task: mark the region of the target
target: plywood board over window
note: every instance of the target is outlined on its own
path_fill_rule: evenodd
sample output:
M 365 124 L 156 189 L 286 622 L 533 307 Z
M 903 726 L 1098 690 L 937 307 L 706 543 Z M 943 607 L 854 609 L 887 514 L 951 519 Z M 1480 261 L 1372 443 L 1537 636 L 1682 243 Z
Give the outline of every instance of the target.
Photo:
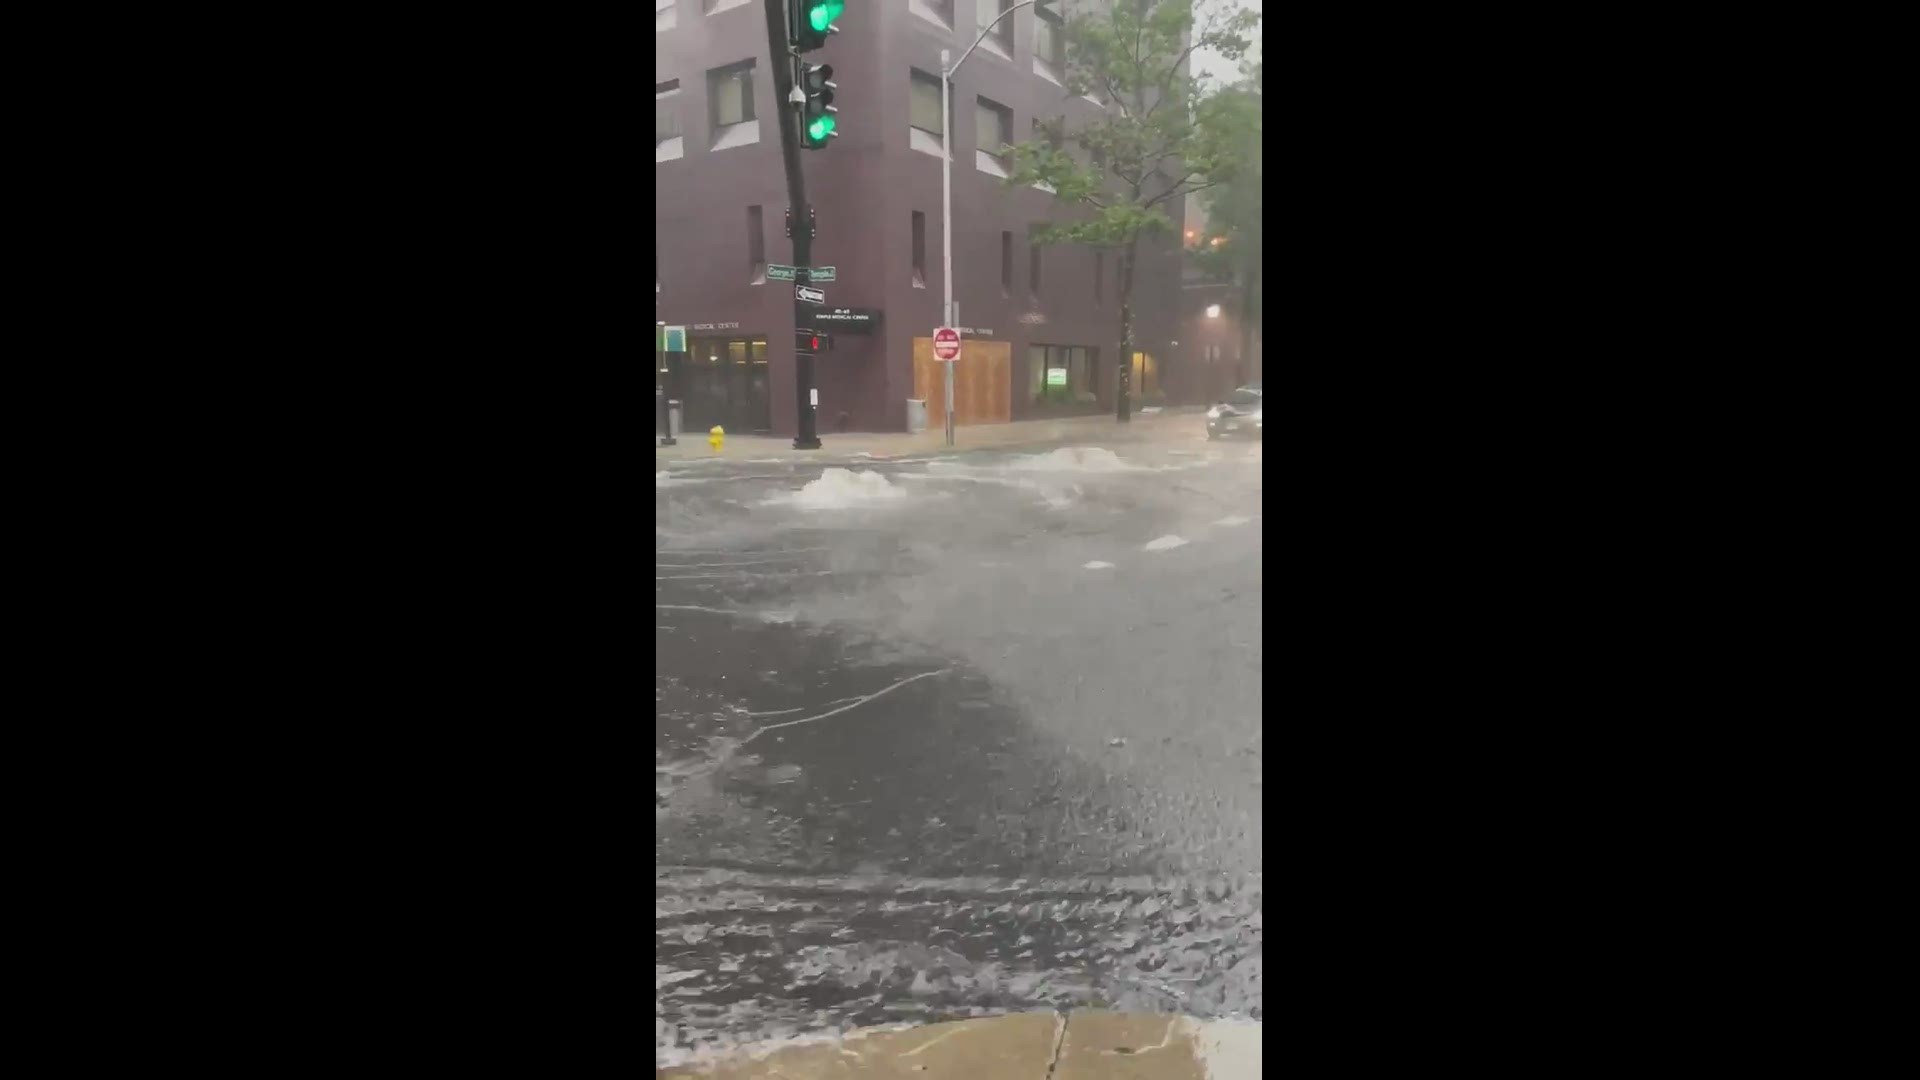
M 965 339 L 955 373 L 956 426 L 1011 422 L 1011 343 Z M 931 337 L 916 337 L 913 344 L 915 398 L 928 401 L 928 423 L 937 428 L 944 423 L 945 407 L 943 364 L 933 358 Z

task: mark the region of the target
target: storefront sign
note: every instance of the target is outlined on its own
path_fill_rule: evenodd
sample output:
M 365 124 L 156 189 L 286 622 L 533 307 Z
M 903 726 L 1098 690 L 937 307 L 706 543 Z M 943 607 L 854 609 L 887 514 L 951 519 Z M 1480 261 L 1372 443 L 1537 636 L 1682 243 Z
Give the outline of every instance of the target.
M 829 307 L 809 314 L 810 323 L 818 328 L 835 330 L 843 333 L 862 334 L 870 333 L 881 320 L 881 310 L 875 309 L 840 307 Z
M 741 323 L 734 321 L 732 322 L 704 323 L 691 324 L 691 329 L 695 331 L 712 330 L 729 330 L 740 329 Z
M 989 337 L 994 336 L 994 331 L 989 328 L 981 328 L 963 327 L 956 327 L 963 336 L 972 337 Z

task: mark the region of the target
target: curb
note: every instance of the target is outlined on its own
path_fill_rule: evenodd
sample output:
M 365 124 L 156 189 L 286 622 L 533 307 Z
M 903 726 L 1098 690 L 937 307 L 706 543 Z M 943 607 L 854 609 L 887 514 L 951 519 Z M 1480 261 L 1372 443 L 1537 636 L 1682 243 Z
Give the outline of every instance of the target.
M 731 1053 L 657 1069 L 658 1080 L 856 1080 L 944 1080 L 1249 1080 L 1261 1074 L 1262 1025 L 1256 1021 L 1206 1021 L 1176 1015 L 1075 1010 L 1069 1013 L 1034 1012 L 902 1028 L 876 1028 L 755 1045 Z

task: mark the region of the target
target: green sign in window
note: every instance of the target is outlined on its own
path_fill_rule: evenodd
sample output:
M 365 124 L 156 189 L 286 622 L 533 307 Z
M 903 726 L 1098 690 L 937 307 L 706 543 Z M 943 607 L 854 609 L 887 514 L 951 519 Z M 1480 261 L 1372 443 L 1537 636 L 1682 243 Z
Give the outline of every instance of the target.
M 1046 384 L 1050 387 L 1063 387 L 1067 385 L 1068 379 L 1068 372 L 1066 368 L 1047 368 Z

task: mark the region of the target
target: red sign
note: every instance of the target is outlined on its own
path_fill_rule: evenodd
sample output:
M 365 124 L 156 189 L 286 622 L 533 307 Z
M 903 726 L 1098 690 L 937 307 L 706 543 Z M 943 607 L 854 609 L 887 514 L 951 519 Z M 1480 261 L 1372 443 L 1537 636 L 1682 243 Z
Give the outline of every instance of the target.
M 956 329 L 949 327 L 941 327 L 936 330 L 933 337 L 933 349 L 936 359 L 943 362 L 950 362 L 958 359 L 961 349 L 961 338 Z

